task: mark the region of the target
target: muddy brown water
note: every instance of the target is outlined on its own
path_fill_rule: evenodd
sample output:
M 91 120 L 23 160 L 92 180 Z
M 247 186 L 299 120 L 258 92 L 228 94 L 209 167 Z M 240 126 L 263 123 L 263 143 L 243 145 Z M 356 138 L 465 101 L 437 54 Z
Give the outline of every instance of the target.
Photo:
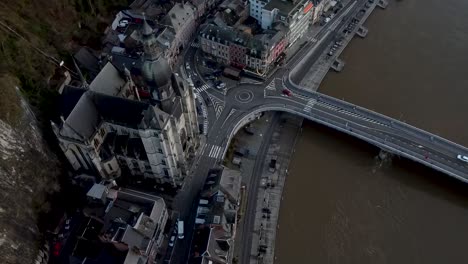
M 290 174 L 287 180 L 280 212 L 280 227 L 276 243 L 277 264 L 307 263 L 468 263 L 468 186 L 416 163 L 395 157 L 382 162 L 377 159 L 378 149 L 351 137 L 313 123 L 305 122 L 302 135 L 296 147 L 296 151 L 290 166 Z M 365 39 L 355 38 L 345 51 L 342 57 L 347 63 L 343 72 L 328 74 L 320 88 L 321 92 L 352 102 L 404 121 L 447 138 L 468 147 L 468 1 L 458 0 L 392 0 L 386 10 L 376 10 L 366 22 L 370 32 Z

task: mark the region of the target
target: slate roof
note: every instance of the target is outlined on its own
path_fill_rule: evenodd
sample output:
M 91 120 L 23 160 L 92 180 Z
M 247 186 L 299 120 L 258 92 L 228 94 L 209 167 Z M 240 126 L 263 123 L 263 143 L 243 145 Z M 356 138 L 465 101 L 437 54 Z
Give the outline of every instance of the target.
M 189 3 L 181 4 L 183 3 L 176 3 L 164 18 L 162 22 L 166 25 L 171 26 L 174 30 L 176 34 L 183 28 L 184 28 L 186 23 L 194 23 L 193 19 L 189 18 L 194 17 L 195 11 L 195 10 L 194 6 Z
M 246 33 L 240 32 L 233 29 L 229 27 L 223 27 L 207 24 L 202 27 L 200 34 L 201 35 L 211 40 L 215 39 L 215 41 L 223 44 L 228 46 L 232 42 L 250 49 L 258 51 L 261 51 L 265 49 L 265 47 L 262 42 L 262 41 Z
M 121 72 L 125 71 L 124 70 L 124 66 L 128 69 L 129 69 L 131 73 L 141 72 L 142 62 L 140 58 L 128 56 L 129 55 L 116 54 L 112 54 L 112 64 Z
M 59 103 L 59 112 L 61 116 L 65 119 L 67 118 L 74 108 L 82 96 L 86 91 L 85 89 L 68 85 L 66 85 L 63 90 L 61 96 L 60 94 Z
M 295 7 L 294 3 L 292 1 L 276 0 L 271 0 L 268 4 L 264 6 L 264 9 L 271 11 L 274 9 L 278 9 L 281 12 L 287 14 Z
M 133 100 L 129 100 L 121 97 L 115 97 L 93 92 L 94 91 L 87 91 L 80 99 L 66 120 L 61 132 L 62 135 L 79 140 L 89 139 L 95 132 L 101 121 L 104 120 L 111 123 L 117 124 L 136 129 L 140 123 L 145 113 L 144 111 L 151 107 L 149 104 Z
M 122 87 L 124 86 L 126 82 L 121 76 L 118 70 L 111 62 L 107 62 L 106 64 L 89 86 L 89 89 L 93 91 L 113 96 L 117 96 L 120 92 Z
M 96 57 L 91 49 L 87 47 L 83 47 L 79 49 L 77 53 L 75 53 L 73 57 L 77 60 L 80 65 L 87 70 L 95 75 L 99 72 L 99 61 L 98 57 Z

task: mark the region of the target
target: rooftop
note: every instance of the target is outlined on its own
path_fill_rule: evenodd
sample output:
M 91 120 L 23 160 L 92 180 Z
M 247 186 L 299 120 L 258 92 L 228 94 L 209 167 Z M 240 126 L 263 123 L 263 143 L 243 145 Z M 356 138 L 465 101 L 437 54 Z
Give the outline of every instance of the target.
M 292 2 L 294 1 L 286 0 L 271 0 L 268 4 L 263 7 L 265 9 L 271 11 L 275 9 L 278 9 L 281 13 L 288 14 L 292 11 L 295 6 L 296 5 Z
M 123 125 L 137 129 L 142 120 L 146 110 L 152 106 L 146 103 L 102 94 L 91 91 L 87 91 L 80 98 L 75 106 L 66 119 L 61 131 L 61 135 L 79 140 L 89 139 L 94 134 L 102 121 L 106 121 L 110 123 Z
M 222 43 L 225 45 L 229 45 L 229 42 L 235 43 L 246 47 L 252 50 L 261 51 L 266 48 L 262 42 L 251 35 L 243 32 L 240 32 L 232 28 L 228 27 L 222 27 L 209 24 L 203 27 L 200 32 L 200 35 L 205 37 L 209 39 L 214 39 L 218 42 Z
M 163 19 L 162 23 L 171 27 L 172 27 L 176 34 L 182 29 L 184 28 L 187 23 L 194 23 L 193 19 L 195 16 L 195 7 L 191 4 L 187 2 L 188 3 L 176 3 Z
M 107 62 L 103 68 L 91 83 L 88 88 L 93 91 L 113 96 L 118 96 L 123 87 L 127 83 L 121 76 L 118 70 L 111 62 Z
M 91 262 L 100 258 L 101 253 L 95 252 L 106 248 L 96 245 L 108 245 L 116 250 L 127 254 L 117 262 L 115 258 L 112 262 L 103 261 L 97 263 L 126 263 L 130 264 L 139 263 L 146 260 L 153 236 L 157 229 L 164 229 L 164 226 L 157 226 L 159 219 L 166 210 L 164 200 L 159 197 L 146 194 L 140 195 L 134 191 L 126 189 L 110 189 L 110 191 L 115 191 L 117 195 L 110 192 L 105 203 L 94 205 L 84 210 L 85 214 L 90 217 L 88 223 L 80 233 L 87 239 L 78 241 L 76 249 L 73 254 L 75 258 L 82 258 L 86 257 Z M 98 196 L 103 190 L 107 190 L 108 186 L 101 184 L 95 184 L 88 193 L 88 196 Z M 93 251 L 93 255 L 88 255 L 88 251 Z M 89 250 L 94 247 L 96 250 Z

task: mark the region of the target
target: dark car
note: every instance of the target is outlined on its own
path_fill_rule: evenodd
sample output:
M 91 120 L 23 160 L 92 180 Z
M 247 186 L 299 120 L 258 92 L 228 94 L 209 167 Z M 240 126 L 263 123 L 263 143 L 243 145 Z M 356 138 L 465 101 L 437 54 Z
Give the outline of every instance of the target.
M 292 92 L 290 90 L 286 89 L 285 89 L 281 92 L 285 95 L 288 96 L 292 96 Z

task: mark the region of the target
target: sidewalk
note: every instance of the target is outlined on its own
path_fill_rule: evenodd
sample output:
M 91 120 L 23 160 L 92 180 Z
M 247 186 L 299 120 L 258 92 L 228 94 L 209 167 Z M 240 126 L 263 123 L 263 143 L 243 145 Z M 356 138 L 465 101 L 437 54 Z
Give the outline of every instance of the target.
M 275 113 L 266 113 L 262 118 L 252 123 L 252 125 L 255 129 L 255 135 L 248 135 L 242 130 L 239 131 L 236 136 L 237 146 L 240 147 L 247 147 L 249 150 L 249 155 L 242 158 L 242 164 L 240 168 L 241 173 L 242 177 L 242 184 L 246 186 L 249 190 L 249 184 L 251 181 L 255 163 L 257 159 L 257 154 L 263 142 L 263 136 L 268 128 L 274 114 Z M 238 257 L 243 243 L 242 232 L 242 228 L 237 228 L 235 240 L 234 253 L 234 257 Z M 243 219 L 244 221 L 243 212 L 239 212 L 239 218 L 237 226 L 239 227 L 243 225 Z M 244 204 L 247 199 L 247 192 L 244 192 L 242 199 Z
M 299 117 L 288 114 L 281 114 L 279 125 L 274 128 L 274 132 L 268 149 L 268 153 L 265 159 L 260 185 L 257 194 L 257 204 L 251 253 L 250 264 L 265 263 L 271 264 L 274 263 L 275 243 L 277 229 L 279 229 L 278 221 L 283 189 L 288 172 L 288 168 L 295 144 L 300 133 L 303 119 Z M 270 159 L 277 159 L 275 172 L 270 172 Z
M 379 1 L 375 1 L 366 11 L 360 19 L 353 31 L 347 34 L 341 33 L 340 34 L 343 38 L 343 45 L 340 46 L 332 56 L 328 56 L 327 54 L 333 44 L 334 43 L 330 43 L 323 53 L 319 57 L 316 62 L 312 65 L 310 65 L 310 70 L 305 76 L 305 78 L 301 81 L 299 85 L 306 88 L 311 91 L 316 91 L 325 77 L 332 65 L 339 57 L 345 49 L 350 42 L 351 42 L 360 26 L 364 24 L 367 19 L 374 10 L 377 5 Z M 357 18 L 357 13 L 352 16 Z M 343 29 L 339 29 L 340 31 Z
M 255 210 L 255 216 L 254 231 L 250 256 L 250 263 L 273 263 L 276 231 L 283 188 L 287 174 L 290 158 L 302 124 L 302 118 L 286 114 L 281 114 L 279 123 L 273 128 L 273 133 L 268 148 L 266 156 L 260 157 L 257 154 L 261 146 L 264 142 L 263 137 L 266 133 L 272 119 L 274 113 L 267 113 L 259 120 L 252 124 L 256 131 L 254 135 L 247 135 L 241 130 L 237 136 L 237 147 L 248 147 L 250 152 L 249 156 L 243 158 L 241 167 L 242 181 L 246 186 L 247 190 L 250 188 L 249 184 L 252 179 L 255 165 L 261 159 L 265 159 L 264 165 L 261 169 L 261 175 L 256 176 L 260 183 L 258 189 L 244 193 L 241 202 L 241 208 L 245 207 L 245 203 L 248 199 L 248 193 L 255 195 L 257 200 L 257 207 Z M 235 240 L 234 253 L 234 257 L 239 261 L 240 252 L 245 241 L 244 235 L 241 228 L 237 228 Z M 277 159 L 276 171 L 272 173 L 269 170 L 270 161 L 273 156 Z M 245 211 L 241 209 L 239 213 L 238 227 L 242 227 L 244 223 L 244 215 Z M 259 248 L 263 248 L 264 253 L 259 255 Z

